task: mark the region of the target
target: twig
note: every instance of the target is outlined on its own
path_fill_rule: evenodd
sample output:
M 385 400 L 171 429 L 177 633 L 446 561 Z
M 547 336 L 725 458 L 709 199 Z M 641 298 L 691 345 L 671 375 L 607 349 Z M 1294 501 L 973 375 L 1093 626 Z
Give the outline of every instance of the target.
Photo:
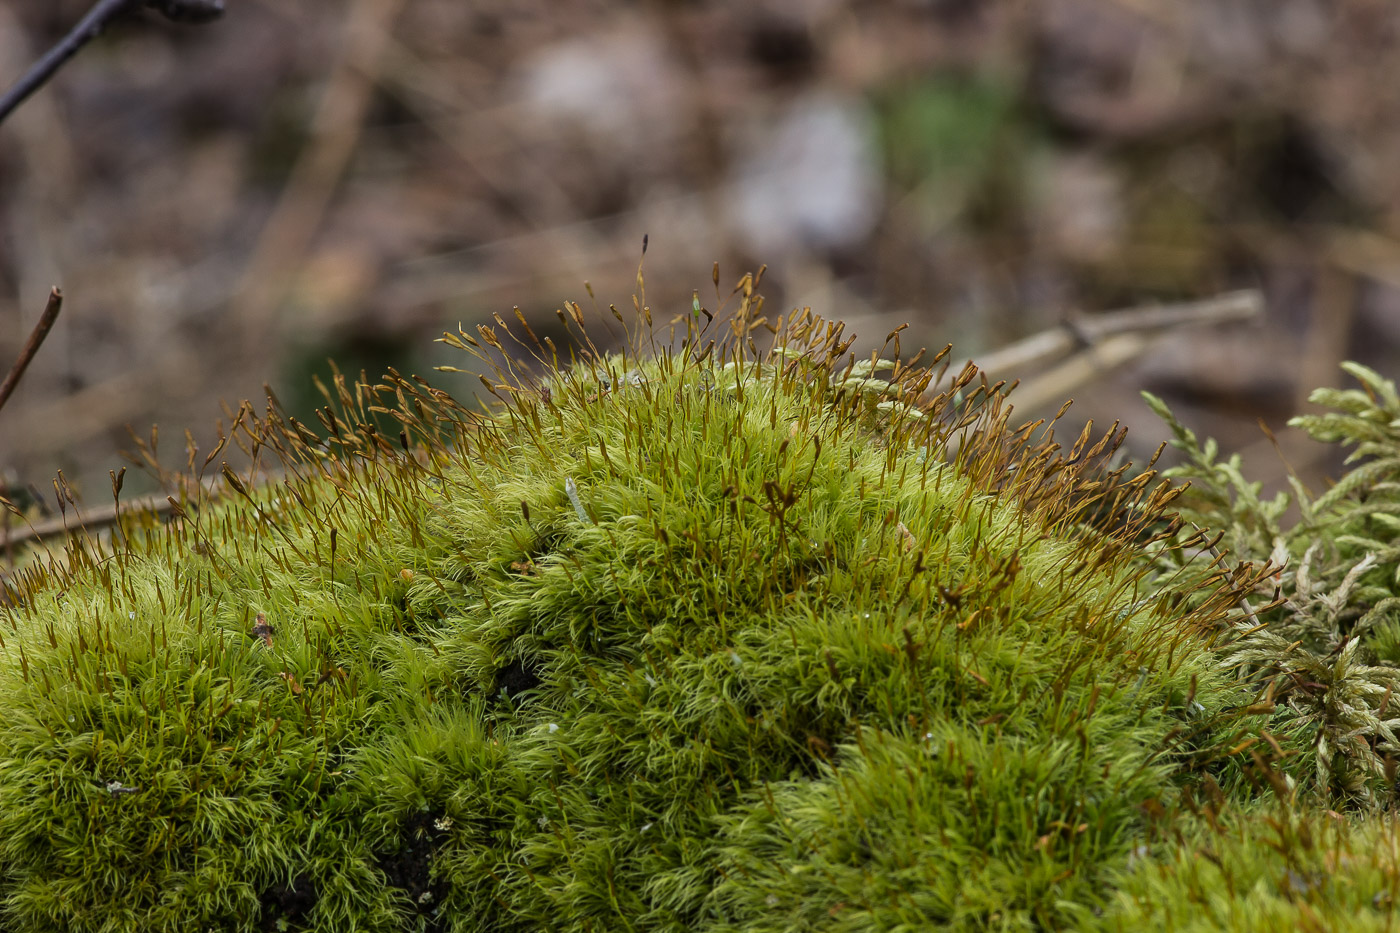
M 1068 322 L 988 354 L 978 361 L 979 368 L 990 373 L 1010 373 L 1076 352 L 1114 335 L 1133 333 L 1152 334 L 1188 325 L 1215 324 L 1251 319 L 1259 315 L 1263 308 L 1262 295 L 1254 289 L 1229 293 L 1201 301 L 1130 309 L 1075 317 Z
M 23 348 L 18 359 L 0 386 L 0 409 L 4 406 L 18 384 L 25 371 L 50 331 L 59 313 L 62 303 L 62 292 L 56 287 L 51 289 L 45 309 Z
M 1140 333 L 1124 333 L 1113 335 L 1084 349 L 1048 371 L 1021 382 L 1013 397 L 1019 408 L 1034 409 L 1048 405 L 1059 405 L 1078 387 L 1104 375 L 1131 361 L 1145 351 L 1151 342 L 1151 337 Z
M 80 21 L 7 91 L 0 98 L 0 121 L 5 120 L 15 108 L 48 81 L 59 68 L 89 42 L 98 37 L 116 17 L 142 6 L 154 8 L 173 21 L 199 23 L 212 21 L 223 14 L 223 0 L 99 0 Z
M 155 9 L 171 21 L 198 24 L 210 22 L 221 17 L 224 11 L 224 0 L 144 0 L 147 6 Z

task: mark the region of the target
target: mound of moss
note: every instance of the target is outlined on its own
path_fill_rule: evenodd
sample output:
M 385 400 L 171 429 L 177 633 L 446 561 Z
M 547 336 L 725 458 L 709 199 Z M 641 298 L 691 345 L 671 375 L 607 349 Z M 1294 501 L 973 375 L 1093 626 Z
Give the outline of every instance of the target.
M 919 400 L 937 374 L 911 364 L 850 360 L 839 329 L 803 313 L 776 327 L 772 352 L 753 348 L 761 322 L 742 312 L 716 344 L 690 330 L 679 352 L 609 357 L 589 349 L 572 368 L 559 367 L 550 341 L 534 344 L 548 364 L 536 380 L 485 380 L 505 404 L 481 416 L 415 379 L 338 384 L 319 433 L 277 411 L 244 412 L 217 451 L 188 461 L 224 473 L 217 496 L 190 478 L 169 522 L 133 514 L 111 539 L 78 538 L 9 588 L 0 649 L 0 931 L 375 930 L 742 931 L 1119 928 L 1203 924 L 1202 903 L 1246 896 L 1200 874 L 1191 853 L 1223 825 L 1266 818 L 1271 781 L 1289 780 L 1243 734 L 1268 713 L 1221 663 L 1211 641 L 1241 589 L 1259 582 L 1244 569 L 1184 600 L 1144 570 L 1142 541 L 1179 541 L 1166 485 L 1099 466 L 1112 437 L 1059 450 L 1039 423 L 1012 430 L 1000 391 L 967 369 L 930 402 Z M 484 356 L 500 330 L 447 338 Z M 1290 907 L 1324 897 L 1310 881 L 1279 896 Z M 279 461 L 280 481 L 254 484 L 259 465 Z M 241 446 L 250 466 L 224 463 Z

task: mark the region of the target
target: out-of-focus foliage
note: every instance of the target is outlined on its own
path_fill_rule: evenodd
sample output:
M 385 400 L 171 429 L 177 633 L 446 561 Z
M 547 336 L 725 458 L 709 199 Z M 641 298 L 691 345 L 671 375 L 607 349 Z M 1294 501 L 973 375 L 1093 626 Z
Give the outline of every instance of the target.
M 1004 82 L 953 77 L 913 82 L 890 90 L 879 101 L 888 172 L 892 182 L 917 200 L 922 221 L 932 231 L 992 198 L 998 185 L 1019 177 L 1026 156 L 1026 128 L 1016 115 L 1018 100 L 1015 88 Z

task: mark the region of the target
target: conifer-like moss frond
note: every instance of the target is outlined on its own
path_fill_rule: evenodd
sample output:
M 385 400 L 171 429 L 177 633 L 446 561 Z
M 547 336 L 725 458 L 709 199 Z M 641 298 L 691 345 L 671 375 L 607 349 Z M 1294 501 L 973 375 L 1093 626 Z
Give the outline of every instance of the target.
M 1355 447 L 1347 462 L 1358 464 L 1317 497 L 1292 477 L 1293 496 L 1283 493 L 1268 501 L 1259 498 L 1260 484 L 1246 479 L 1238 455 L 1218 463 L 1212 441 L 1203 445 L 1154 397 L 1147 400 L 1170 425 L 1188 461 L 1166 475 L 1191 480 L 1191 492 L 1181 502 L 1182 516 L 1190 523 L 1219 531 L 1226 552 L 1216 556 L 1268 570 L 1255 584 L 1253 600 L 1243 599 L 1232 611 L 1227 636 L 1221 638 L 1221 658 L 1257 689 L 1262 703 L 1278 707 L 1268 728 L 1304 749 L 1291 767 L 1296 776 L 1335 801 L 1374 809 L 1393 806 L 1397 798 L 1394 759 L 1400 752 L 1400 695 L 1400 543 L 1400 401 L 1394 383 L 1365 367 L 1348 363 L 1343 368 L 1361 383 L 1361 389 L 1314 391 L 1310 401 L 1334 411 L 1295 418 L 1290 423 L 1322 442 Z M 1178 539 L 1157 550 L 1158 565 L 1177 574 L 1201 555 Z M 1300 515 L 1290 528 L 1281 523 L 1291 504 Z

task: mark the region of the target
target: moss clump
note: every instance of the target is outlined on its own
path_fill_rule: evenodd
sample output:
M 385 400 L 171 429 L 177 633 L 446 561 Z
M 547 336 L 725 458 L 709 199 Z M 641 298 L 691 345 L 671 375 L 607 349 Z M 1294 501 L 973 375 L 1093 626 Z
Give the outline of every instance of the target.
M 839 329 L 803 313 L 774 328 L 775 349 L 759 354 L 751 338 L 761 325 L 751 291 L 717 344 L 688 329 L 680 352 L 643 359 L 586 352 L 572 369 L 550 363 L 538 381 L 486 380 L 509 403 L 482 417 L 415 379 L 337 385 L 322 437 L 276 410 L 243 415 L 206 467 L 240 446 L 255 463 L 280 458 L 284 478 L 264 485 L 225 463 L 220 496 L 189 483 L 170 524 L 131 515 L 112 541 L 73 540 L 63 559 L 29 567 L 4 611 L 0 691 L 0 928 L 8 930 L 674 930 L 1056 929 L 1105 922 L 1119 880 L 1198 780 L 1243 787 L 1235 717 L 1249 699 L 1227 680 L 1202 637 L 1232 600 L 1227 592 L 1185 616 L 1151 591 L 1131 561 L 1172 495 L 1160 484 L 1094 469 L 1112 438 L 1060 452 L 1036 424 L 1010 429 L 1001 393 L 969 368 L 929 404 L 917 402 L 934 373 L 907 364 L 851 361 Z M 498 346 L 501 327 L 447 338 L 474 353 Z
M 1117 895 L 1097 926 L 1110 931 L 1169 930 L 1193 933 L 1276 931 L 1381 931 L 1394 929 L 1396 906 L 1400 897 L 1400 835 L 1392 817 L 1354 824 L 1336 812 L 1284 808 L 1232 814 L 1183 825 L 1184 834 L 1172 844 L 1144 847 L 1128 873 L 1115 881 Z

